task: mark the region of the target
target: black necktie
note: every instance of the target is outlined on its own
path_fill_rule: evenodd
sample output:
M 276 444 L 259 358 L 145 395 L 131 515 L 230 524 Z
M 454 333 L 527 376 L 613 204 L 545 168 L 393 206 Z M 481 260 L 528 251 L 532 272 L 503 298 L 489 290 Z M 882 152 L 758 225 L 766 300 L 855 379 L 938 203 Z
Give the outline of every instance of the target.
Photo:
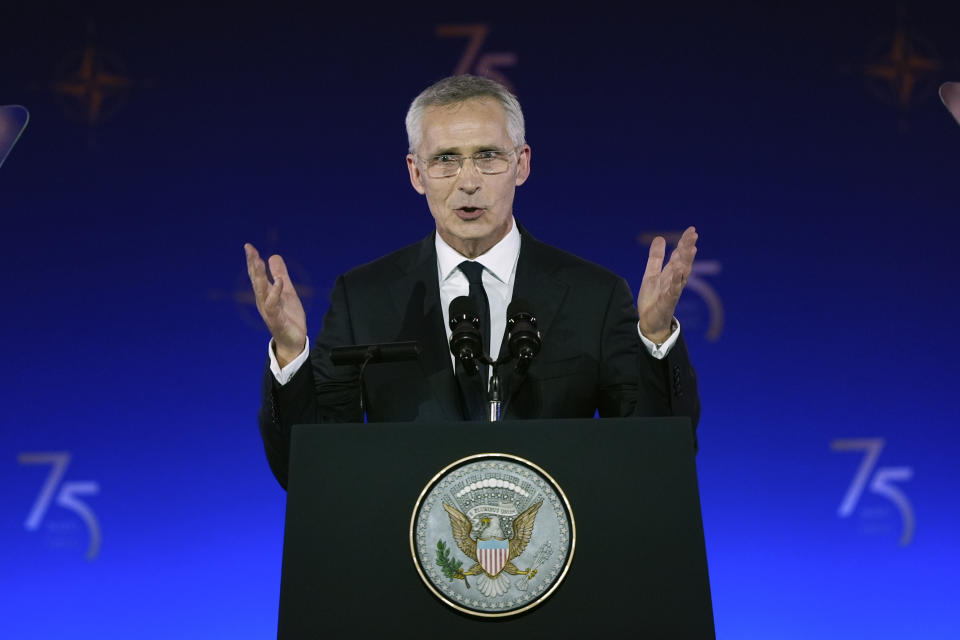
M 487 353 L 490 349 L 490 313 L 489 302 L 482 281 L 483 265 L 477 262 L 469 261 L 463 261 L 459 266 L 460 270 L 465 274 L 469 282 L 469 296 L 474 303 L 480 318 L 483 341 L 483 351 Z M 479 370 L 481 387 L 484 391 L 483 395 L 485 399 L 488 376 L 488 366 L 480 363 Z

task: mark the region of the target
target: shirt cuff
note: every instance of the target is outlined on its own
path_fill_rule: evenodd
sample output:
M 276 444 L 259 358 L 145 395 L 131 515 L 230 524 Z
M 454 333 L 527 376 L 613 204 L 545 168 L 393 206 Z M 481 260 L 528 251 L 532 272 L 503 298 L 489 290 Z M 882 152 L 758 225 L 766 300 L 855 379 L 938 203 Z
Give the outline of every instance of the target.
M 279 385 L 283 386 L 294 376 L 302 365 L 308 359 L 310 347 L 309 338 L 307 336 L 305 346 L 302 352 L 292 361 L 282 368 L 280 367 L 275 354 L 273 338 L 268 344 L 268 354 L 271 372 Z
M 666 357 L 676 342 L 678 338 L 680 330 L 680 326 L 677 319 L 673 317 L 671 325 L 672 333 L 662 344 L 658 345 L 646 338 L 640 330 L 638 322 L 637 328 L 640 338 L 650 355 L 656 359 L 660 360 Z

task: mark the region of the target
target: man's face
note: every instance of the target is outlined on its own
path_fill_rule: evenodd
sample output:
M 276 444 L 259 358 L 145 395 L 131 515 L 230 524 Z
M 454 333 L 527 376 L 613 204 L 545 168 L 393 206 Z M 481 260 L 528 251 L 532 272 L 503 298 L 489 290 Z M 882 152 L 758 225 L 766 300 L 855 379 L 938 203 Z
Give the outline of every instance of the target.
M 425 195 L 439 235 L 452 247 L 465 256 L 473 258 L 487 251 L 510 231 L 512 223 L 512 206 L 515 188 L 527 179 L 530 169 L 530 146 L 524 145 L 512 154 L 514 146 L 508 135 L 505 110 L 496 100 L 479 98 L 452 105 L 426 108 L 422 122 L 422 140 L 416 155 L 407 155 L 407 164 L 414 190 Z M 510 151 L 510 166 L 505 172 L 493 175 L 480 173 L 470 159 L 465 160 L 459 175 L 445 178 L 433 178 L 427 175 L 426 163 L 437 155 L 450 154 L 468 157 L 479 151 Z

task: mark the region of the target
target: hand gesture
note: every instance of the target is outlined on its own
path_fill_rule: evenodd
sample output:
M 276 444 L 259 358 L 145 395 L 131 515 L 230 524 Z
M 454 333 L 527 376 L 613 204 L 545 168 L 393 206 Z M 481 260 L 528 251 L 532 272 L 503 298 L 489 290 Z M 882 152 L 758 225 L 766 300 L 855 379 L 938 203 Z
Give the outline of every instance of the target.
M 696 244 L 698 237 L 695 228 L 691 226 L 684 231 L 666 266 L 662 266 L 665 256 L 666 240 L 658 235 L 651 244 L 646 267 L 637 300 L 640 328 L 641 333 L 650 340 L 659 344 L 666 340 L 671 332 L 671 323 L 678 300 L 690 274 L 694 258 L 697 251 Z
M 274 255 L 269 258 L 269 268 L 274 282 L 269 281 L 265 264 L 252 244 L 246 243 L 244 247 L 247 263 L 248 273 L 253 287 L 257 309 L 274 339 L 277 359 L 281 367 L 293 360 L 304 349 L 306 337 L 306 317 L 302 304 L 290 279 L 283 259 L 278 255 Z

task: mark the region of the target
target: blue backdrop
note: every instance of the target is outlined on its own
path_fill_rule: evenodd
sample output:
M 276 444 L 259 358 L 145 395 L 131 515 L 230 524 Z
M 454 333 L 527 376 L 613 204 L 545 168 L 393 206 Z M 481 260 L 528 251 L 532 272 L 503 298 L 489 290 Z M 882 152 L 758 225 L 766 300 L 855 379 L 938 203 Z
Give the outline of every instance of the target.
M 696 225 L 701 236 L 696 273 L 677 310 L 698 372 L 703 406 L 697 462 L 718 638 L 953 638 L 957 627 L 957 361 L 960 129 L 934 97 L 940 81 L 960 78 L 960 4 L 939 2 L 900 8 L 887 0 L 867 4 L 767 6 L 645 5 L 587 16 L 530 10 L 336 15 L 323 7 L 193 8 L 24 3 L 4 8 L 0 25 L 0 104 L 25 104 L 32 122 L 0 172 L 0 199 L 8 273 L 2 288 L 3 442 L 0 460 L 0 637 L 267 637 L 275 633 L 285 497 L 268 470 L 255 420 L 267 334 L 252 305 L 241 244 L 284 255 L 305 300 L 311 334 L 317 331 L 335 275 L 430 233 L 433 220 L 406 178 L 403 118 L 408 103 L 426 84 L 456 71 L 484 73 L 510 83 L 524 104 L 532 153 L 532 178 L 518 191 L 515 214 L 535 236 L 612 268 L 638 287 L 650 237 Z

